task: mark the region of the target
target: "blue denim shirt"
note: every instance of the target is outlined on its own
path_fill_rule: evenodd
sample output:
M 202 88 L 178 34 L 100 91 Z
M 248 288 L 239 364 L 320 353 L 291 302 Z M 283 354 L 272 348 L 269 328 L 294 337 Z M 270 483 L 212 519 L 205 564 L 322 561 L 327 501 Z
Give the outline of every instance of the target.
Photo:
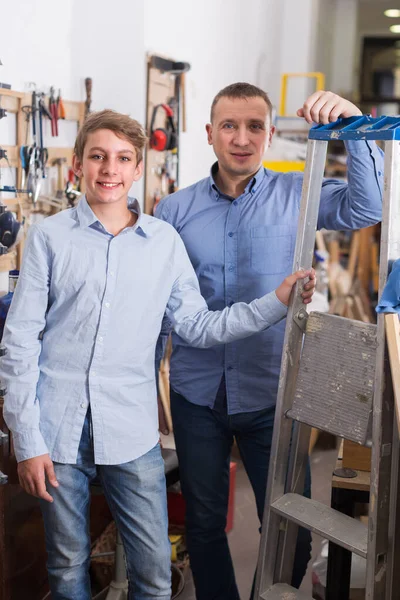
M 157 208 L 156 216 L 172 224 L 182 237 L 200 284 L 200 289 L 211 310 L 220 310 L 236 301 L 247 302 L 276 288 L 292 269 L 303 178 L 301 173 L 276 173 L 261 167 L 239 198 L 233 199 L 220 192 L 213 177 L 217 164 L 212 169 L 211 176 L 162 200 Z M 213 407 L 218 389 L 224 374 L 229 414 L 258 410 L 275 405 L 280 368 L 285 322 L 281 322 L 268 330 L 248 339 L 209 349 L 190 348 L 178 335 L 173 334 L 173 352 L 169 379 L 174 390 L 195 404 Z M 323 180 L 318 227 L 331 230 L 364 228 L 380 221 L 382 205 L 383 153 L 373 142 L 345 142 L 348 154 L 348 184 L 330 179 Z
M 76 208 L 63 211 L 31 227 L 25 247 L 22 269 L 6 323 L 3 340 L 8 353 L 1 361 L 0 376 L 4 379 L 8 389 L 5 399 L 4 416 L 13 436 L 17 461 L 47 453 L 57 462 L 75 464 L 84 421 L 90 404 L 92 419 L 95 462 L 99 464 L 119 464 L 133 460 L 153 448 L 158 441 L 158 419 L 154 365 L 156 345 L 165 311 L 182 339 L 198 348 L 226 342 L 260 331 L 285 317 L 287 309 L 277 298 L 274 292 L 247 305 L 241 304 L 217 313 L 210 312 L 200 293 L 197 279 L 181 239 L 170 225 L 141 213 L 136 200 L 130 208 L 140 215 L 135 225 L 114 236 L 105 229 L 83 197 Z

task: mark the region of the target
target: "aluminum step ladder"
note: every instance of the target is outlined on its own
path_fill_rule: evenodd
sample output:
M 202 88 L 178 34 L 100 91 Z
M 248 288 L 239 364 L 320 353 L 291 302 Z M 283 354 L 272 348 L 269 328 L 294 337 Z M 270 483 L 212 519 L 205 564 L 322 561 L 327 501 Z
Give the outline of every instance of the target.
M 392 551 L 393 512 L 390 518 L 390 506 L 394 507 L 397 494 L 398 450 L 399 444 L 393 440 L 393 393 L 386 350 L 383 314 L 379 315 L 377 325 L 346 319 L 330 314 L 306 311 L 297 288 L 288 311 L 271 453 L 254 600 L 312 600 L 310 596 L 290 586 L 296 545 L 298 525 L 302 526 L 367 559 L 366 600 L 394 600 L 397 594 L 391 587 L 394 558 Z M 387 279 L 390 262 L 400 256 L 400 117 L 373 118 L 363 116 L 343 119 L 331 124 L 315 126 L 309 133 L 299 224 L 295 251 L 294 270 L 311 267 L 328 140 L 383 140 L 385 149 L 384 193 L 381 241 L 379 290 L 381 294 Z M 325 505 L 303 496 L 310 432 L 309 425 L 372 448 L 371 482 L 368 526 Z M 392 460 L 394 465 L 391 487 Z

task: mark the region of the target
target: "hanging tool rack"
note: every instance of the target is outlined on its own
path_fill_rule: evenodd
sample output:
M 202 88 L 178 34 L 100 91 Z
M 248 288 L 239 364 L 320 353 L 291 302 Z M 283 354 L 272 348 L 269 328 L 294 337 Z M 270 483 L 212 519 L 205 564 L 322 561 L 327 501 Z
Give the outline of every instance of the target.
M 27 120 L 28 109 L 32 104 L 32 93 L 4 89 L 0 89 L 0 106 L 4 119 L 9 115 L 15 115 L 16 127 L 15 144 L 11 145 L 3 144 L 0 138 L 0 149 L 5 151 L 7 159 L 0 160 L 0 170 L 11 168 L 16 170 L 15 184 L 17 190 L 12 197 L 2 197 L 1 201 L 10 210 L 16 213 L 16 217 L 20 222 L 24 219 L 29 222 L 30 215 L 34 212 L 40 212 L 50 214 L 57 211 L 56 205 L 42 201 L 40 194 L 35 205 L 29 195 L 21 191 L 25 186 L 23 168 L 21 157 L 21 148 L 32 142 L 31 119 Z M 57 115 L 59 119 L 75 122 L 77 132 L 85 119 L 85 102 L 63 100 L 61 104 L 61 113 Z M 61 165 L 72 166 L 73 147 L 60 147 L 50 145 L 47 140 L 46 148 L 47 152 L 47 167 L 50 168 Z M 20 267 L 23 249 L 23 239 L 17 246 L 15 250 L 6 255 L 0 257 L 0 271 L 6 271 Z M 48 108 L 51 115 L 55 117 L 55 91 L 52 87 L 49 95 L 43 94 L 42 99 L 44 106 Z M 51 141 L 57 144 L 57 138 L 54 134 L 58 132 L 57 122 L 52 123 L 52 136 Z M 0 196 L 11 196 L 8 192 Z

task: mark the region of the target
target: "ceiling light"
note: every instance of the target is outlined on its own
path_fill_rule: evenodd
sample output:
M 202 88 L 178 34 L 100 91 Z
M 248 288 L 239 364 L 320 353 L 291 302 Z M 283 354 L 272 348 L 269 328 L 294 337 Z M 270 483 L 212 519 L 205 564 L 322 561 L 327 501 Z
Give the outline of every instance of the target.
M 398 9 L 389 9 L 384 11 L 384 15 L 388 17 L 395 18 L 396 18 L 400 17 L 400 10 Z
M 390 27 L 390 31 L 394 33 L 400 33 L 400 24 L 396 24 L 398 25 L 394 25 Z

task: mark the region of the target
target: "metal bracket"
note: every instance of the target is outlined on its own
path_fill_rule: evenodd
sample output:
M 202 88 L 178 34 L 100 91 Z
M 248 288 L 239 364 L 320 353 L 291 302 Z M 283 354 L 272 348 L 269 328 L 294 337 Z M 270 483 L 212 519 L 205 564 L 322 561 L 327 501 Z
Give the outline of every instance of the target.
M 302 331 L 305 331 L 306 329 L 307 322 L 308 318 L 308 314 L 305 308 L 301 308 L 293 317 L 294 322 L 295 322 Z

